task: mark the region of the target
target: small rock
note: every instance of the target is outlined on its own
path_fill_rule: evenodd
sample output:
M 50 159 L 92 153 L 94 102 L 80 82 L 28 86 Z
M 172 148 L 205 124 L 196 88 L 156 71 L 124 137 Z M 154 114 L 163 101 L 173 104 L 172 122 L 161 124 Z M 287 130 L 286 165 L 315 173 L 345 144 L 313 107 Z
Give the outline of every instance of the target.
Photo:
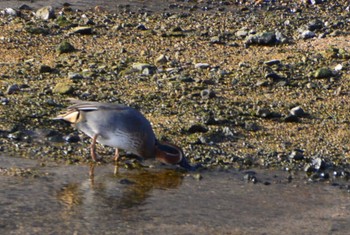
M 341 71 L 343 67 L 342 64 L 339 64 L 335 66 L 334 70 L 337 71 Z
M 325 68 L 321 68 L 317 70 L 316 69 L 315 75 L 314 73 L 315 78 L 328 78 L 333 76 L 333 71 L 331 69 L 324 67 Z
M 18 15 L 17 11 L 12 8 L 6 8 L 2 11 L 0 12 L 4 15 L 12 16 L 16 16 Z
M 324 27 L 324 23 L 320 20 L 319 19 L 315 19 L 315 20 L 310 21 L 307 25 L 308 30 L 312 31 L 316 30 L 321 29 Z
M 43 7 L 37 10 L 35 14 L 37 18 L 39 18 L 45 20 L 51 19 L 55 18 L 55 14 L 54 10 L 52 6 L 47 6 Z
M 92 28 L 88 26 L 77 26 L 79 27 L 75 27 L 70 30 L 68 34 L 70 35 L 73 34 L 91 35 L 92 33 Z
M 291 39 L 286 36 L 281 32 L 280 31 L 276 31 L 275 33 L 276 39 L 278 43 L 283 43 L 281 44 L 287 43 L 291 41 Z
M 201 91 L 201 95 L 202 99 L 207 99 L 214 98 L 216 96 L 214 91 L 213 91 L 209 89 L 206 89 Z
M 48 73 L 52 72 L 52 68 L 49 66 L 45 65 L 41 65 L 39 69 L 39 72 L 42 73 Z
M 73 88 L 69 83 L 65 82 L 60 82 L 62 83 L 57 83 L 53 90 L 54 93 L 63 94 L 68 94 L 72 93 L 74 89 Z
M 224 44 L 224 42 L 223 42 L 221 37 L 219 36 L 214 36 L 210 38 L 210 43 L 215 44 Z
M 1 96 L 0 101 L 1 105 L 6 105 L 10 103 L 8 102 L 10 102 L 8 98 L 2 97 Z
M 284 122 L 299 122 L 299 118 L 297 116 L 293 115 L 288 115 L 288 116 L 284 118 Z
M 245 45 L 257 44 L 258 45 L 272 45 L 276 43 L 277 43 L 277 41 L 276 36 L 274 32 L 264 32 L 254 35 L 250 35 L 246 38 L 245 43 Z
M 156 58 L 154 62 L 156 63 L 154 64 L 166 64 L 168 62 L 168 58 L 163 54 L 161 55 L 160 56 Z
M 28 33 L 32 34 L 41 35 L 46 35 L 50 34 L 50 33 L 49 29 L 42 27 L 25 27 L 25 29 Z
M 69 43 L 70 42 L 65 41 L 63 42 L 57 46 L 56 50 L 59 54 L 72 52 L 76 50 L 75 49 L 74 46 Z
M 266 79 L 270 79 L 274 82 L 279 82 L 277 81 L 283 80 L 283 78 L 277 74 L 273 72 L 271 73 L 267 73 L 265 76 Z
M 145 25 L 141 24 L 140 24 L 136 26 L 136 29 L 141 30 L 147 30 L 147 27 Z
M 82 76 L 84 75 L 78 74 L 80 73 L 69 72 L 68 74 L 68 78 L 72 80 L 77 80 L 85 78 Z
M 30 11 L 33 9 L 31 7 L 25 4 L 22 5 L 17 9 L 26 11 Z
M 259 107 L 256 112 L 256 115 L 260 117 L 267 118 L 271 116 L 272 114 L 270 110 L 266 108 L 261 108 Z
M 303 152 L 302 150 L 296 149 L 295 151 L 294 149 L 288 157 L 289 159 L 298 161 L 299 160 L 303 160 L 304 158 Z
M 261 129 L 260 128 L 255 122 L 245 122 L 244 127 L 246 130 L 255 132 Z
M 309 30 L 305 30 L 301 32 L 300 37 L 302 39 L 308 39 L 313 38 L 317 35 L 315 33 Z
M 299 106 L 298 106 L 296 107 L 295 107 L 290 110 L 290 114 L 296 116 L 296 117 L 300 117 L 305 116 L 305 113 L 303 109 Z
M 198 174 L 193 174 L 192 177 L 197 180 L 201 180 L 203 177 L 201 174 L 197 173 Z
M 197 69 L 206 69 L 210 67 L 210 65 L 206 63 L 197 63 L 193 66 Z
M 254 183 L 254 184 L 258 182 L 258 181 L 255 175 L 257 174 L 253 171 L 250 171 L 246 172 L 246 173 L 243 178 L 244 178 L 245 181 Z
M 200 124 L 194 124 L 190 126 L 187 131 L 191 134 L 196 133 L 206 133 L 208 130 L 208 128 Z
M 281 64 L 281 61 L 276 59 L 272 60 L 266 61 L 263 63 L 269 66 Z
M 76 143 L 80 141 L 80 139 L 79 135 L 75 134 L 69 134 L 69 135 L 64 137 L 64 140 L 69 143 Z
M 16 84 L 12 84 L 14 85 L 11 85 L 7 88 L 6 93 L 10 95 L 11 94 L 13 94 L 19 91 L 20 91 L 20 87 Z
M 154 68 L 150 68 L 148 67 L 144 69 L 143 68 L 142 73 L 144 75 L 148 75 L 146 76 L 150 75 L 153 75 L 155 73 L 156 69 Z
M 243 38 L 247 36 L 249 33 L 250 32 L 246 29 L 241 29 L 236 32 L 236 36 L 239 37 Z
M 268 81 L 264 80 L 259 80 L 258 82 L 257 80 L 256 86 L 260 87 L 261 85 L 261 87 L 268 86 L 269 85 Z
M 324 168 L 325 164 L 323 160 L 319 157 L 318 157 L 314 159 L 312 159 L 312 166 L 313 166 L 315 170 L 320 170 Z
M 120 182 L 119 180 L 120 184 L 128 185 L 132 185 L 136 183 L 128 179 L 124 178 L 125 179 L 121 179 Z
M 156 66 L 149 64 L 145 63 L 141 63 L 137 62 L 138 63 L 133 63 L 132 68 L 137 70 L 141 72 L 145 69 L 147 68 L 152 70 L 156 70 Z
M 7 135 L 7 139 L 8 138 L 12 140 L 16 140 L 18 141 L 22 139 L 23 133 L 20 131 L 15 131 L 17 132 L 10 133 Z

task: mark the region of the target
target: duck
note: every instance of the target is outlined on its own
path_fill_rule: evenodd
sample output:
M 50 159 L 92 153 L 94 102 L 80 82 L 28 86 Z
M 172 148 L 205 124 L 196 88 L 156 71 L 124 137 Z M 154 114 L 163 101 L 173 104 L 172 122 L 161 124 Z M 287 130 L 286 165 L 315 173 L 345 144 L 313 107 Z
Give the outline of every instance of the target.
M 84 101 L 76 99 L 68 99 L 73 104 L 68 107 L 66 111 L 54 118 L 56 120 L 62 120 L 69 123 L 74 127 L 84 133 L 91 138 L 90 152 L 92 160 L 95 162 L 99 160 L 96 153 L 96 145 L 97 143 L 115 148 L 114 160 L 118 162 L 120 149 L 144 159 L 149 159 L 153 158 L 165 164 L 178 165 L 186 169 L 192 169 L 185 156 L 182 149 L 176 145 L 168 142 L 157 140 L 151 124 L 141 112 L 131 107 L 117 103 L 104 103 L 92 101 Z

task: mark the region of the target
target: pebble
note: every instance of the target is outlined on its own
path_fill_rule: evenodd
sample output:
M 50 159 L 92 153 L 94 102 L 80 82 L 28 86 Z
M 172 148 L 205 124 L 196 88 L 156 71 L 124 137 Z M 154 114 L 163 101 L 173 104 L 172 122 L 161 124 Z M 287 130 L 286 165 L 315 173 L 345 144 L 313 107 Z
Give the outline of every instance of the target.
M 51 6 L 47 6 L 43 7 L 37 10 L 35 14 L 37 18 L 39 18 L 45 20 L 53 19 L 55 17 L 55 13 L 53 7 Z
M 263 63 L 269 66 L 282 64 L 281 63 L 281 61 L 276 59 L 272 60 L 266 61 Z
M 291 114 L 289 115 L 284 118 L 284 122 L 299 122 L 299 118 L 296 116 Z
M 69 72 L 68 74 L 68 78 L 71 80 L 79 80 L 84 78 L 83 75 L 79 74 L 80 73 Z
M 16 16 L 18 15 L 17 11 L 12 8 L 6 8 L 2 11 L 1 12 L 3 15 Z
M 247 29 L 241 29 L 239 30 L 235 33 L 237 37 L 243 38 L 247 36 L 248 36 L 249 32 Z
M 193 66 L 197 69 L 206 69 L 210 67 L 211 66 L 207 63 L 197 63 Z
M 199 180 L 203 179 L 203 176 L 199 173 L 195 174 L 192 175 L 192 176 L 195 180 Z
M 343 67 L 342 64 L 339 64 L 335 66 L 334 70 L 337 71 L 341 71 Z
M 20 10 L 29 11 L 33 10 L 31 7 L 25 4 L 21 5 L 18 9 Z
M 49 66 L 45 65 L 41 65 L 39 69 L 39 72 L 42 73 L 49 73 L 53 71 L 53 69 Z
M 79 27 L 75 27 L 70 30 L 68 34 L 70 35 L 73 34 L 91 35 L 92 33 L 92 28 L 88 26 L 77 26 Z
M 308 30 L 312 31 L 316 30 L 321 29 L 324 27 L 324 23 L 321 20 L 317 19 L 313 19 L 315 20 L 310 21 L 307 25 Z
M 61 43 L 57 46 L 56 51 L 60 54 L 67 53 L 75 51 L 75 49 L 73 45 L 66 41 L 65 41 Z
M 300 38 L 303 39 L 308 39 L 313 38 L 317 35 L 315 33 L 309 30 L 304 30 L 306 31 L 302 31 L 300 35 Z
M 314 76 L 316 78 L 328 78 L 333 76 L 333 71 L 330 69 L 326 67 L 322 67 L 324 68 L 320 68 L 315 71 Z
M 311 162 L 313 167 L 314 167 L 315 170 L 320 170 L 324 168 L 325 164 L 325 162 L 319 157 L 316 158 L 311 160 L 313 161 Z
M 11 85 L 7 88 L 6 93 L 10 95 L 11 94 L 13 94 L 19 91 L 20 91 L 20 87 L 16 84 L 12 84 L 14 85 Z
M 145 69 L 148 68 L 146 69 L 156 70 L 156 67 L 153 65 L 145 63 L 141 63 L 137 62 L 138 63 L 133 63 L 132 68 L 141 72 Z
M 255 175 L 257 174 L 253 171 L 249 171 L 247 172 L 246 173 L 243 178 L 245 181 L 254 183 L 254 184 L 258 182 L 258 181 Z
M 305 115 L 305 113 L 303 109 L 299 106 L 298 106 L 296 107 L 295 107 L 290 110 L 290 114 L 295 116 L 297 117 L 301 117 Z
M 69 83 L 65 82 L 59 82 L 61 83 L 57 83 L 53 90 L 54 93 L 63 94 L 70 94 L 72 93 L 74 89 L 73 88 Z
M 10 102 L 8 98 L 2 97 L 1 96 L 0 101 L 1 105 L 6 105 L 10 103 L 8 102 Z
M 250 35 L 246 38 L 245 43 L 245 45 L 257 44 L 258 45 L 272 45 L 278 42 L 276 38 L 276 34 L 273 32 L 264 32 L 254 35 Z
M 283 79 L 282 77 L 277 74 L 273 72 L 271 73 L 267 73 L 265 76 L 266 79 L 272 79 L 273 82 L 277 82 Z
M 163 54 L 159 56 L 155 59 L 154 63 L 155 61 L 155 64 L 166 64 L 168 62 L 168 58 Z
M 204 100 L 214 98 L 216 96 L 215 92 L 209 89 L 204 89 L 206 90 L 202 90 L 200 94 L 201 94 L 202 99 L 206 99 Z
M 71 143 L 76 143 L 80 141 L 80 139 L 79 135 L 75 134 L 70 134 L 66 136 L 65 135 L 64 139 L 66 142 Z
M 304 159 L 304 155 L 302 150 L 296 149 L 298 150 L 293 150 L 288 157 L 290 160 L 294 160 L 299 161 Z
M 256 115 L 260 117 L 267 118 L 271 116 L 272 115 L 271 111 L 267 108 L 261 108 L 259 107 L 256 112 Z
M 260 128 L 255 122 L 248 121 L 244 123 L 244 127 L 246 130 L 255 132 L 261 129 Z
M 215 44 L 224 44 L 224 43 L 221 38 L 220 36 L 214 36 L 210 38 L 210 43 Z
M 196 133 L 205 133 L 209 130 L 208 129 L 206 126 L 199 124 L 194 124 L 190 126 L 187 131 L 191 134 Z

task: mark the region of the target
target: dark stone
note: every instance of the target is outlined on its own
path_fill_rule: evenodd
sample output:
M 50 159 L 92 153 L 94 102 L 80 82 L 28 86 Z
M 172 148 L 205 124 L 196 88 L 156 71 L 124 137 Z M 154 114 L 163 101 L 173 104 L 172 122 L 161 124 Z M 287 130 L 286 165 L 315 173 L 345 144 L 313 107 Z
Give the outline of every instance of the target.
M 187 131 L 192 134 L 195 133 L 206 133 L 208 130 L 208 128 L 200 124 L 195 124 L 191 126 Z
M 304 159 L 303 151 L 298 149 L 295 150 L 294 149 L 288 157 L 290 158 L 288 159 L 299 161 Z
M 80 139 L 79 135 L 75 134 L 71 134 L 69 135 L 64 137 L 64 140 L 69 143 L 76 143 L 80 141 Z
M 283 78 L 277 74 L 272 72 L 273 73 L 269 73 L 265 75 L 265 78 L 268 79 L 272 79 L 274 83 L 275 82 L 282 80 Z
M 306 115 L 306 114 L 302 108 L 298 106 L 296 107 L 295 107 L 290 110 L 290 114 L 297 117 L 301 117 Z
M 288 115 L 288 116 L 284 118 L 284 122 L 299 122 L 299 118 L 297 116 L 293 115 Z
M 216 96 L 214 91 L 213 91 L 209 89 L 206 89 L 201 91 L 201 95 L 202 99 L 207 99 L 214 98 Z
M 75 49 L 74 46 L 69 43 L 70 42 L 65 41 L 63 42 L 57 46 L 56 50 L 59 54 L 72 52 L 76 50 Z
M 39 71 L 41 73 L 49 73 L 53 71 L 52 68 L 46 65 L 41 65 Z

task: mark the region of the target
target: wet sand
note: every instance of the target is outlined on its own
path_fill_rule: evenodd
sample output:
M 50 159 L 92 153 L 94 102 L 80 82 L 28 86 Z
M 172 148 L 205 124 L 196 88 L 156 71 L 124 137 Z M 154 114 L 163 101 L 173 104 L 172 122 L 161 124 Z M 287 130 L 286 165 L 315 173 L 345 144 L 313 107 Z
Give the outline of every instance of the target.
M 198 173 L 183 174 L 172 169 L 122 170 L 116 175 L 113 174 L 113 165 L 96 166 L 94 182 L 88 178 L 89 166 L 80 165 L 76 166 L 55 165 L 42 167 L 35 161 L 12 158 L 0 157 L 1 167 L 15 167 L 30 168 L 39 172 L 37 178 L 14 176 L 0 176 L 0 214 L 0 234 L 7 234 L 282 234 L 345 234 L 349 231 L 350 207 L 349 194 L 345 191 L 325 183 L 308 183 L 300 176 L 289 182 L 287 173 L 274 171 L 256 171 L 259 182 L 255 184 L 243 181 L 244 172 L 234 171 L 202 171 L 202 180 L 196 180 L 193 176 Z

